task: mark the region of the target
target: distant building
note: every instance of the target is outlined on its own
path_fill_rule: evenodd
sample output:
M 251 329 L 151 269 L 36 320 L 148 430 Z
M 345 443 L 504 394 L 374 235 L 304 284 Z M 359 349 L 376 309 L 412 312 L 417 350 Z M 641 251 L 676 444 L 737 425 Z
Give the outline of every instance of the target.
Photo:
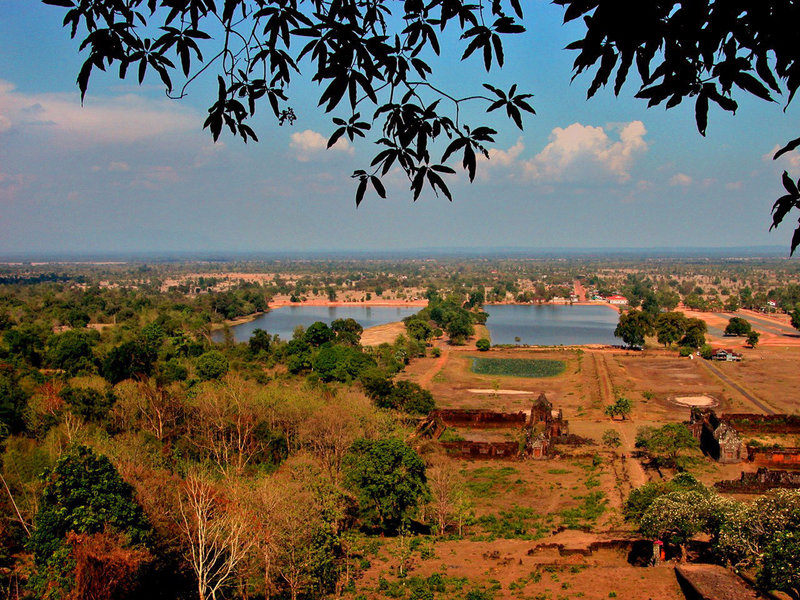
M 628 305 L 628 299 L 621 295 L 613 295 L 605 298 L 606 302 L 613 305 Z
M 734 361 L 738 362 L 742 360 L 742 354 L 734 351 L 730 349 L 718 349 L 711 352 L 711 360 L 724 361 L 730 362 Z

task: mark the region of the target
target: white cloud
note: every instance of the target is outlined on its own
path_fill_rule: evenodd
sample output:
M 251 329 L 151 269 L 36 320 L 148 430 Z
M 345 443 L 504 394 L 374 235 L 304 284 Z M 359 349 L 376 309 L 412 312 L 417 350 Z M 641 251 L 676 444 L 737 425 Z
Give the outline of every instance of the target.
M 730 182 L 725 185 L 725 188 L 729 190 L 738 190 L 742 189 L 743 185 L 743 181 L 737 181 L 735 182 Z
M 770 151 L 762 156 L 762 161 L 769 163 L 773 163 L 779 166 L 781 170 L 786 169 L 796 169 L 800 168 L 800 154 L 796 151 L 787 152 L 777 159 L 778 160 L 773 161 L 773 156 L 782 146 L 776 144 Z
M 676 173 L 669 181 L 670 186 L 677 186 L 686 187 L 692 184 L 693 180 L 691 177 L 683 173 Z
M 516 161 L 525 148 L 521 137 L 519 138 L 514 146 L 505 151 L 495 148 L 488 149 L 489 159 L 493 165 L 506 166 L 510 166 Z
M 648 149 L 644 138 L 646 130 L 641 120 L 607 127 L 609 131 L 618 131 L 618 140 L 614 141 L 603 127 L 574 123 L 564 128 L 558 127 L 552 130 L 549 143 L 531 159 L 520 159 L 525 147 L 521 138 L 508 150 L 489 150 L 490 159 L 484 168 L 511 167 L 519 169 L 522 179 L 544 183 L 596 181 L 610 177 L 621 184 L 631 180 L 630 169 L 636 158 Z
M 174 168 L 170 166 L 153 166 L 142 170 L 131 182 L 131 186 L 135 188 L 143 188 L 151 190 L 161 189 L 166 184 L 173 184 L 179 182 L 181 178 Z
M 556 181 L 584 179 L 585 175 L 596 176 L 598 171 L 608 174 L 623 184 L 631 179 L 629 169 L 637 155 L 647 150 L 647 143 L 643 140 L 646 130 L 641 121 L 634 121 L 619 127 L 619 141 L 613 142 L 604 129 L 575 123 L 565 128 L 555 128 L 550 135 L 550 143 L 538 154 L 524 165 L 530 178 L 537 180 Z
M 300 132 L 296 132 L 291 134 L 290 148 L 294 153 L 297 160 L 301 162 L 307 162 L 324 152 L 327 148 L 328 139 L 321 134 L 309 129 Z M 340 138 L 329 150 L 343 152 L 349 155 L 354 155 L 354 150 L 351 144 L 345 138 Z
M 3 108 L 3 113 L 0 117 L 0 133 L 13 126 L 24 131 L 46 131 L 59 142 L 71 146 L 91 146 L 101 144 L 131 143 L 198 129 L 201 117 L 174 101 L 166 100 L 154 100 L 131 94 L 110 97 L 88 96 L 82 107 L 77 93 L 41 93 L 31 94 L 17 91 L 11 82 L 0 81 L 0 104 Z
M 112 172 L 124 172 L 130 170 L 129 163 L 122 161 L 111 161 L 108 166 L 108 170 Z

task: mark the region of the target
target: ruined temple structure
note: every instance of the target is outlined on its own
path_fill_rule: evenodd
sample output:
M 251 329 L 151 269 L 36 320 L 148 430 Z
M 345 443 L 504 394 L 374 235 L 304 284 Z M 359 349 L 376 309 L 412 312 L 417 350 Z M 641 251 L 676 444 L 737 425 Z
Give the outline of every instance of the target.
M 568 421 L 564 420 L 561 409 L 553 409 L 552 403 L 547 398 L 543 391 L 534 402 L 531 411 L 528 427 L 533 428 L 541 427 L 546 431 L 548 437 L 555 437 L 566 436 L 569 434 L 568 427 Z
M 693 435 L 698 441 L 703 452 L 721 463 L 736 463 L 748 459 L 747 447 L 742 441 L 737 430 L 727 423 L 719 419 L 714 411 L 710 409 L 693 408 L 688 426 Z
M 761 466 L 755 473 L 742 472 L 739 480 L 728 480 L 717 482 L 714 486 L 721 491 L 733 493 L 752 493 L 761 494 L 771 489 L 777 488 L 792 489 L 800 489 L 800 471 L 774 470 Z
M 429 416 L 419 423 L 411 439 L 426 439 L 438 440 L 448 427 L 460 427 L 470 429 L 512 428 L 525 429 L 525 441 L 521 448 L 517 442 L 496 442 L 463 440 L 439 443 L 449 454 L 472 458 L 513 458 L 526 457 L 538 459 L 547 458 L 552 455 L 553 444 L 558 441 L 574 444 L 576 436 L 569 436 L 568 421 L 564 419 L 561 409 L 554 409 L 544 393 L 541 393 L 532 406 L 530 414 L 524 412 L 508 413 L 470 409 L 443 409 L 432 411 Z

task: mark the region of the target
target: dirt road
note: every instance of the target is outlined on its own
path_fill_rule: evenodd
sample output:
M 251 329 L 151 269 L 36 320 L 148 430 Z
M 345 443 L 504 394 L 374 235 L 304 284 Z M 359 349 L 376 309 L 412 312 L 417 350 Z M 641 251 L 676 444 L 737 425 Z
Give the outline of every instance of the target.
M 441 354 L 433 364 L 430 369 L 421 376 L 418 381 L 419 385 L 426 388 L 431 382 L 433 378 L 446 364 L 449 357 L 449 349 L 445 346 L 439 346 Z
M 765 404 L 751 393 L 749 392 L 733 381 L 723 372 L 716 366 L 711 361 L 701 360 L 701 363 L 726 384 L 733 388 L 766 414 L 771 415 L 776 414 L 776 411 Z

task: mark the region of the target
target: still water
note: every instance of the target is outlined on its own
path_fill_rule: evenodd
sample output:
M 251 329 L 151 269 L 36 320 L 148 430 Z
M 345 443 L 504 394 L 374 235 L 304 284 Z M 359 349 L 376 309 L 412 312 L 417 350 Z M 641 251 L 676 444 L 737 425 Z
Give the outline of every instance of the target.
M 489 315 L 487 324 L 491 337 L 492 344 L 567 345 L 600 344 L 622 344 L 621 340 L 614 337 L 613 333 L 618 321 L 618 313 L 607 306 L 577 305 L 488 305 L 484 308 Z M 515 337 L 521 338 L 516 342 Z
M 306 327 L 319 320 L 328 324 L 337 319 L 353 318 L 366 329 L 375 326 L 398 321 L 419 311 L 421 307 L 353 306 L 301 306 L 278 307 L 250 322 L 230 327 L 236 342 L 247 342 L 255 329 L 264 329 L 271 335 L 278 334 L 282 340 L 291 340 L 295 328 L 299 325 Z M 211 338 L 218 342 L 224 339 L 223 331 L 215 331 Z

